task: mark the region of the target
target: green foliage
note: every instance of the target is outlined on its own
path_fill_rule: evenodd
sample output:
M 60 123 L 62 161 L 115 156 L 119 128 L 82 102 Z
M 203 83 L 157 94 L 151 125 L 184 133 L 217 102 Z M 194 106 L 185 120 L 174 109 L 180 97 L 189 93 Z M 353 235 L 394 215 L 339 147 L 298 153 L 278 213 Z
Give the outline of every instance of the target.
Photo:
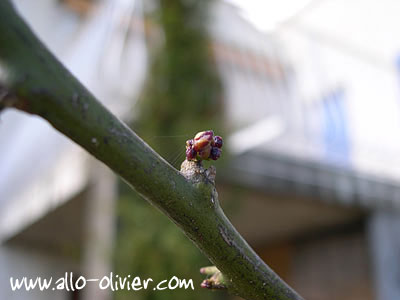
M 140 114 L 134 125 L 136 131 L 159 153 L 178 169 L 185 156 L 185 141 L 194 136 L 196 132 L 212 128 L 217 134 L 221 134 L 222 107 L 222 96 L 221 85 L 213 61 L 205 25 L 207 21 L 207 12 L 210 1 L 161 0 L 155 17 L 163 34 L 163 43 L 152 52 L 153 57 L 148 79 L 145 85 L 138 107 Z M 121 291 L 115 293 L 116 299 L 212 299 L 221 294 L 207 291 L 200 288 L 200 283 L 205 277 L 198 272 L 201 266 L 209 265 L 208 261 L 174 224 L 129 189 L 122 187 L 119 205 L 119 214 L 118 239 L 116 247 L 116 272 L 121 275 L 151 277 L 156 281 L 170 278 L 174 275 L 180 278 L 193 279 L 196 291 L 189 290 L 159 291 L 148 290 L 139 292 Z

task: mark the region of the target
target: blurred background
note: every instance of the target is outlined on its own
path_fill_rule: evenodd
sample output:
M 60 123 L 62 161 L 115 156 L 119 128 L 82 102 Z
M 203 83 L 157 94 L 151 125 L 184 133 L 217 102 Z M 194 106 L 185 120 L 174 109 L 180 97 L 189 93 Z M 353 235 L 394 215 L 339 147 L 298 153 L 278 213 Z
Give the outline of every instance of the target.
M 287 0 L 283 1 L 193 0 L 14 0 L 15 6 L 34 31 L 52 51 L 113 113 L 126 122 L 177 169 L 184 159 L 184 143 L 198 131 L 210 129 L 224 137 L 223 158 L 214 163 L 218 170 L 217 186 L 223 208 L 233 223 L 256 251 L 276 272 L 307 300 L 400 299 L 400 141 L 397 135 L 400 129 L 400 14 L 400 2 L 393 0 Z M 233 299 L 227 293 L 201 290 L 199 268 L 211 264 L 176 226 L 79 147 L 58 133 L 40 118 L 8 109 L 0 117 L 0 299 Z M 156 282 L 175 276 L 194 280 L 195 290 L 141 291 L 102 291 L 91 285 L 80 291 L 11 292 L 9 277 L 62 277 L 66 272 L 100 278 L 110 273 L 151 278 Z

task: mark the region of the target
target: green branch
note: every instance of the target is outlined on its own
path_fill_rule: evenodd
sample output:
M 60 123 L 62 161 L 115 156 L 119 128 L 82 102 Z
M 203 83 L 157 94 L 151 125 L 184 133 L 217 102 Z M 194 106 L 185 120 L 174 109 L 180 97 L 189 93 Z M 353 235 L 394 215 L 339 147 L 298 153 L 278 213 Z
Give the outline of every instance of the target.
M 225 286 L 233 293 L 247 299 L 302 299 L 289 287 L 261 260 L 234 228 L 221 210 L 214 184 L 215 169 L 205 170 L 196 163 L 184 161 L 182 172 L 177 171 L 155 152 L 129 128 L 114 116 L 87 91 L 42 44 L 17 14 L 9 1 L 1 0 L 0 6 L 0 108 L 12 106 L 23 111 L 41 116 L 49 122 L 58 130 L 80 145 L 119 175 L 146 199 L 170 217 L 216 266 L 223 276 Z

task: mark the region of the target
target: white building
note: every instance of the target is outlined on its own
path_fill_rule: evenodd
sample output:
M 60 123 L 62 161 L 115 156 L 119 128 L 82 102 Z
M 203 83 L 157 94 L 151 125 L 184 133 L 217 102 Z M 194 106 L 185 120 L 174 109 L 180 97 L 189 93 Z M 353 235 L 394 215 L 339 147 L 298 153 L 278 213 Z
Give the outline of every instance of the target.
M 400 162 L 397 156 L 400 142 L 396 135 L 400 126 L 399 96 L 398 41 L 393 38 L 400 27 L 397 18 L 400 7 L 396 1 L 326 1 L 310 6 L 286 21 L 274 32 L 267 34 L 257 30 L 243 18 L 235 7 L 224 2 L 216 2 L 210 27 L 213 38 L 213 47 L 226 90 L 225 101 L 227 120 L 234 133 L 228 138 L 228 146 L 235 151 L 236 163 L 224 171 L 223 190 L 237 184 L 260 192 L 243 204 L 242 215 L 233 218 L 241 232 L 255 245 L 291 239 L 318 229 L 334 228 L 354 222 L 361 217 L 369 224 L 351 247 L 343 246 L 342 251 L 366 247 L 364 235 L 369 236 L 372 260 L 356 251 L 349 259 L 360 256 L 360 282 L 374 282 L 376 287 L 360 293 L 362 299 L 369 299 L 375 292 L 379 300 L 399 298 L 399 285 L 392 281 L 399 269 L 398 211 L 400 207 Z M 103 276 L 111 270 L 110 259 L 114 233 L 114 208 L 115 192 L 114 176 L 104 167 L 95 162 L 80 148 L 54 130 L 44 120 L 13 111 L 7 111 L 1 115 L 0 136 L 0 281 L 0 297 L 7 299 L 73 299 L 77 294 L 63 292 L 11 291 L 9 277 L 60 277 L 68 270 L 78 275 Z M 147 56 L 142 18 L 143 12 L 142 1 L 14 0 L 18 9 L 42 40 L 73 73 L 113 112 L 122 118 L 132 105 L 146 74 Z M 310 261 L 309 266 L 299 263 L 299 256 L 292 255 L 296 263 L 287 280 L 311 299 L 325 299 L 326 294 L 310 283 L 311 274 L 328 271 L 315 265 L 327 260 L 323 254 L 314 255 L 315 246 L 303 250 L 300 261 Z M 108 299 L 110 294 L 87 288 L 83 297 Z M 361 273 L 367 263 L 374 267 L 371 275 Z M 316 282 L 322 290 L 327 282 L 322 279 Z M 343 299 L 361 299 L 353 296 L 334 295 Z M 344 263 L 335 257 L 330 265 Z M 270 191 L 284 196 L 271 197 Z M 336 249 L 338 243 L 326 249 Z M 387 268 L 388 258 L 393 268 Z M 289 212 L 287 206 L 297 207 Z

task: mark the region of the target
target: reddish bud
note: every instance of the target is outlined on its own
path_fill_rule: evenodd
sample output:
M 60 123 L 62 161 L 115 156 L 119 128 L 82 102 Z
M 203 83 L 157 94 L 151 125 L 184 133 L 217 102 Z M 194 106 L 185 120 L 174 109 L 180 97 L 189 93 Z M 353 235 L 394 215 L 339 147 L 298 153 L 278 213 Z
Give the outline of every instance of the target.
M 192 139 L 186 141 L 186 146 L 188 147 L 192 147 L 194 143 L 194 140 Z
M 210 144 L 207 145 L 199 151 L 198 150 L 198 155 L 199 155 L 201 159 L 205 160 L 209 159 L 211 151 L 212 148 Z
M 194 160 L 196 158 L 197 152 L 191 147 L 187 147 L 186 152 L 186 156 L 187 160 Z
M 221 156 L 221 149 L 220 149 L 223 145 L 223 139 L 219 136 L 214 137 L 214 133 L 211 129 L 207 131 L 203 131 L 196 134 L 194 138 L 186 141 L 186 156 L 187 160 L 195 160 L 199 161 L 211 159 L 216 160 Z
M 205 136 L 209 136 L 213 137 L 214 134 L 212 130 L 207 130 L 209 131 L 205 131 L 199 132 L 197 133 L 194 139 L 195 141 Z
M 210 154 L 209 158 L 210 157 L 213 160 L 217 160 L 221 155 L 222 150 L 220 148 L 216 147 L 212 147 Z
M 214 142 L 213 137 L 213 131 L 211 130 L 207 131 L 205 131 L 197 133 L 194 139 L 194 144 L 193 146 L 195 150 L 199 152 L 203 149 L 210 145 Z
M 219 148 L 222 148 L 223 144 L 223 142 L 222 137 L 218 136 L 215 136 L 214 139 L 214 145 Z

